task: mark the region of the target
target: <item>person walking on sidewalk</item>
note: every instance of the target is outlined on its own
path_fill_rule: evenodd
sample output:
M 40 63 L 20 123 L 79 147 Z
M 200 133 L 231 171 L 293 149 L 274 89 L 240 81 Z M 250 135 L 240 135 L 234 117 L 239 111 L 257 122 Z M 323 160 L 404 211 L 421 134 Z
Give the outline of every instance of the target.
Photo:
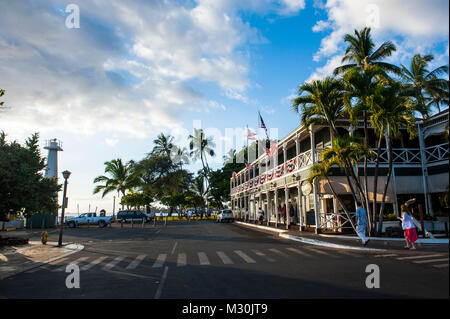
M 402 221 L 402 229 L 403 227 L 406 243 L 405 249 L 415 250 L 416 248 L 414 244 L 414 243 L 418 238 L 414 223 L 413 222 L 412 218 L 404 204 L 401 205 L 402 217 L 397 217 L 398 219 Z M 411 246 L 410 248 L 410 244 L 411 242 Z
M 366 236 L 366 213 L 365 209 L 361 206 L 361 203 L 357 202 L 357 208 L 356 212 L 357 224 L 356 231 L 359 237 L 361 238 L 363 246 L 366 246 L 369 241 Z

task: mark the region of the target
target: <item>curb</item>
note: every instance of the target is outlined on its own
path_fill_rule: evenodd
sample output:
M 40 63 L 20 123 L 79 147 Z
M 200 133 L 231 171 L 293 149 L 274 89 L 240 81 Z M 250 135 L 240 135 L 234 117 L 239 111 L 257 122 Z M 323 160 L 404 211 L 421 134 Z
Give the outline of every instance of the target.
M 300 242 L 313 245 L 332 248 L 341 249 L 351 250 L 366 251 L 385 251 L 385 249 L 370 248 L 358 247 L 336 244 L 310 239 L 305 238 L 286 234 L 280 234 L 279 236 L 283 238 Z
M 325 242 L 312 239 L 309 239 L 302 237 L 285 234 L 287 230 L 274 229 L 266 226 L 254 225 L 237 221 L 234 223 L 241 225 L 269 231 L 276 232 L 279 234 L 279 237 L 286 239 L 300 242 L 312 245 L 332 248 L 341 249 L 353 250 L 364 251 L 385 251 L 385 249 L 370 248 L 350 246 Z
M 423 239 L 419 239 L 414 243 L 429 244 L 449 244 L 449 239 L 425 239 L 421 238 Z M 392 241 L 396 242 L 399 241 L 404 242 L 405 240 L 404 238 L 400 238 L 380 237 L 370 237 L 371 242 L 372 241 Z M 337 235 L 319 234 L 319 236 L 329 238 L 333 238 L 352 239 L 359 239 L 355 236 L 339 235 Z
M 41 262 L 38 262 L 33 265 L 21 269 L 9 274 L 4 275 L 0 275 L 0 280 L 3 280 L 10 277 L 44 265 L 56 260 L 63 258 L 80 251 L 84 249 L 84 245 L 74 243 L 70 243 L 62 247 L 62 249 L 66 250 L 67 252 L 59 256 L 53 257 Z
M 277 229 L 275 229 L 271 227 L 258 225 L 245 223 L 244 222 L 236 221 L 233 223 L 237 224 L 250 227 L 261 229 L 265 230 L 279 233 L 283 233 L 287 232 L 287 230 Z

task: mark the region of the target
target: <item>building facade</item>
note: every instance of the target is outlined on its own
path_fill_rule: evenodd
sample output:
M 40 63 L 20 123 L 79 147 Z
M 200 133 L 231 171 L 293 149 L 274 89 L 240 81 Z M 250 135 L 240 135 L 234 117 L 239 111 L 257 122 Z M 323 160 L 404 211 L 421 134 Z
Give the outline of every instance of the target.
M 333 196 L 328 184 L 323 180 L 318 180 L 312 185 L 307 181 L 313 164 L 321 160 L 321 152 L 332 145 L 329 128 L 325 126 L 316 126 L 308 128 L 301 125 L 277 143 L 277 152 L 270 156 L 262 152 L 251 164 L 252 168 L 245 168 L 230 178 L 231 207 L 237 219 L 257 220 L 261 209 L 264 215 L 264 223 L 270 226 L 305 229 L 331 229 L 340 231 L 352 228 L 338 201 Z M 424 213 L 431 215 L 448 216 L 448 204 L 442 203 L 446 191 L 448 194 L 449 172 L 448 116 L 448 109 L 425 120 L 417 120 L 417 137 L 410 139 L 407 129 L 402 129 L 400 138 L 393 140 L 393 173 L 389 186 L 386 201 L 387 212 L 399 215 L 400 204 L 413 197 L 424 206 Z M 369 200 L 373 201 L 375 195 L 380 203 L 387 173 L 388 161 L 385 141 L 382 141 L 381 160 L 379 164 L 379 176 L 377 189 L 374 193 L 373 184 L 374 161 L 369 161 L 368 170 Z M 355 208 L 346 176 L 337 167 L 330 178 L 330 183 L 349 210 L 354 212 Z M 364 131 L 362 122 L 356 127 L 351 126 L 346 118 L 337 122 L 338 130 L 343 133 L 362 136 Z M 369 146 L 375 149 L 376 139 L 373 129 L 369 128 Z M 286 207 L 286 218 L 281 214 L 282 206 Z M 358 167 L 362 172 L 363 164 Z

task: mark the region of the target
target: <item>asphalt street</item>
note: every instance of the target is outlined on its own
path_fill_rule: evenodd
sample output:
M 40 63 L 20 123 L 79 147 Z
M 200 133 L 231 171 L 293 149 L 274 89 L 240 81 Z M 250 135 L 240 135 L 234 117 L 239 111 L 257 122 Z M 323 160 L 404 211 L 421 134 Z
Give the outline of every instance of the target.
M 449 298 L 449 287 L 448 252 L 418 251 L 392 251 L 374 252 L 342 250 L 314 246 L 282 239 L 273 234 L 256 231 L 229 223 L 219 224 L 212 221 L 192 221 L 188 222 L 170 222 L 167 226 L 148 224 L 143 228 L 139 225 L 127 225 L 123 228 L 117 226 L 100 229 L 96 227 L 65 229 L 64 241 L 84 244 L 85 249 L 70 256 L 0 281 L 0 298 L 162 298 L 196 299 L 201 298 L 291 299 L 308 298 Z M 66 265 L 76 263 L 80 268 L 80 288 L 66 288 Z M 366 267 L 371 264 L 378 265 L 380 272 L 380 288 L 367 288 L 366 283 L 367 276 Z M 57 231 L 49 233 L 49 241 L 57 241 Z M 35 231 L 33 238 L 37 240 L 39 231 Z

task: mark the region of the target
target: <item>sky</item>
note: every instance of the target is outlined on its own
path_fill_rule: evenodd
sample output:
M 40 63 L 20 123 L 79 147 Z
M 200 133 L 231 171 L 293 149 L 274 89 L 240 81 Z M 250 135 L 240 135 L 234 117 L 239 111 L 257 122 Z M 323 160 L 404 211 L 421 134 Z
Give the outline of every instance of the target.
M 104 174 L 104 162 L 117 158 L 139 160 L 153 149 L 153 141 L 160 132 L 173 135 L 177 145 L 186 146 L 194 128 L 202 128 L 215 140 L 217 156 L 207 159 L 213 168 L 222 167 L 224 154 L 232 147 L 239 149 L 245 142 L 244 129 L 247 125 L 256 131 L 260 112 L 272 138 L 282 138 L 299 125 L 299 116 L 289 107 L 300 83 L 326 77 L 339 65 L 345 48 L 344 35 L 367 26 L 371 27 L 374 41 L 378 45 L 385 41 L 393 41 L 398 49 L 387 62 L 408 65 L 414 53 L 434 54 L 433 68 L 449 62 L 449 4 L 448 0 L 219 0 L 129 0 L 125 1 L 103 0 L 90 1 L 24 0 L 11 1 L 0 0 L 0 88 L 6 91 L 3 100 L 7 109 L 0 111 L 0 130 L 6 132 L 9 140 L 23 141 L 34 132 L 39 132 L 44 157 L 44 141 L 53 138 L 61 139 L 64 151 L 59 153 L 59 173 L 66 169 L 72 172 L 68 185 L 69 212 L 106 209 L 110 213 L 113 208 L 113 195 L 92 195 L 94 177 Z M 196 172 L 202 165 L 198 161 L 187 167 Z M 79 28 L 76 22 L 77 10 L 79 14 Z

